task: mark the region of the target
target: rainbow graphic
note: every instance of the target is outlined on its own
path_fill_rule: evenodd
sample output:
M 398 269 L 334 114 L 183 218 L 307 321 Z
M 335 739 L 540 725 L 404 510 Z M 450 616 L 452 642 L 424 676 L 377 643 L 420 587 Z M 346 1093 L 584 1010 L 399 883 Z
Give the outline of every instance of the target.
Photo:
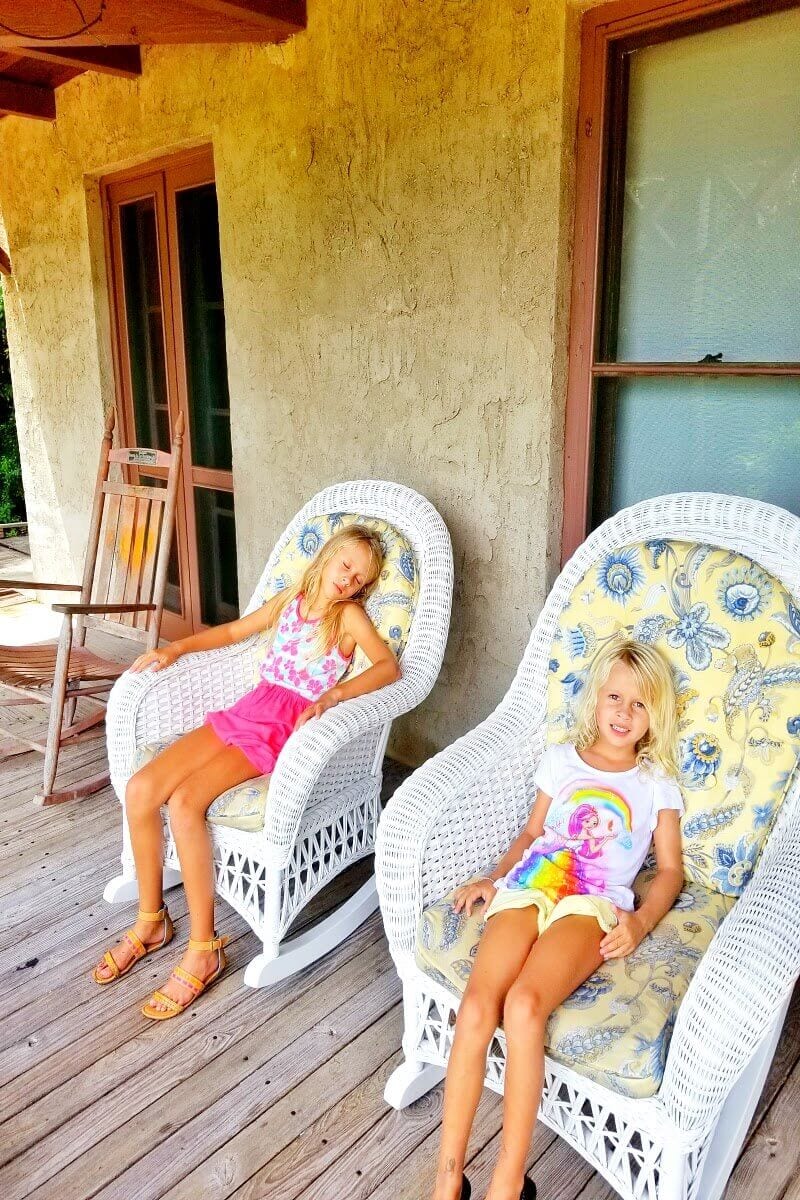
M 612 789 L 599 787 L 593 780 L 577 787 L 572 793 L 568 802 L 577 806 L 588 804 L 595 808 L 600 808 L 617 817 L 621 829 L 629 836 L 632 832 L 632 817 L 630 807 L 622 795 L 617 791 Z M 625 845 L 625 840 L 623 835 L 623 845 Z M 630 849 L 630 844 L 625 847 Z
M 566 822 L 566 829 L 546 826 L 544 834 L 530 847 L 521 861 L 506 877 L 505 886 L 511 889 L 528 888 L 544 891 L 555 903 L 569 895 L 602 893 L 605 889 L 605 879 L 602 869 L 605 846 L 614 841 L 625 849 L 632 849 L 632 820 L 630 806 L 618 791 L 600 786 L 593 780 L 575 786 L 568 798 L 557 805 L 557 816 L 560 827 Z M 603 811 L 612 817 L 611 829 L 601 818 Z

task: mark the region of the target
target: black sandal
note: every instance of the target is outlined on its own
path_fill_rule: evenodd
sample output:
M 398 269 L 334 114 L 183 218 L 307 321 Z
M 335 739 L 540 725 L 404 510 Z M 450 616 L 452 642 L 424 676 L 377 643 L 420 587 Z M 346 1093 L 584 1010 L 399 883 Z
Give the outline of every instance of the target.
M 536 1200 L 537 1192 L 536 1186 L 529 1176 L 525 1174 L 523 1186 L 520 1195 L 520 1200 Z M 471 1200 L 471 1185 L 466 1175 L 464 1173 L 462 1180 L 461 1200 Z

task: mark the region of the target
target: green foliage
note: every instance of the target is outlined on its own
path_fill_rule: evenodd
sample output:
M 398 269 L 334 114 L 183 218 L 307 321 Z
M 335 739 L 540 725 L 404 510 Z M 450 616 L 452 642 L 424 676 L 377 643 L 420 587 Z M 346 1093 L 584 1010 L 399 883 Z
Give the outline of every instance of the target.
M 2 288 L 0 290 L 0 523 L 26 520 L 26 513 L 21 474 L 19 450 L 14 410 Z

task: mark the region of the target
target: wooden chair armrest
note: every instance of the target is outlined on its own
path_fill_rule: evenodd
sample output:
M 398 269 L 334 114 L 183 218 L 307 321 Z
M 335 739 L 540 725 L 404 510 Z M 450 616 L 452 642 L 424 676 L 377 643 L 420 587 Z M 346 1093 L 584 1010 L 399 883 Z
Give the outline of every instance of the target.
M 155 604 L 127 604 L 60 604 L 52 606 L 52 610 L 69 615 L 99 615 L 151 611 L 155 610 Z
M 29 580 L 8 579 L 0 577 L 0 588 L 9 587 L 27 590 L 68 591 L 80 591 L 82 585 L 76 584 L 51 583 Z

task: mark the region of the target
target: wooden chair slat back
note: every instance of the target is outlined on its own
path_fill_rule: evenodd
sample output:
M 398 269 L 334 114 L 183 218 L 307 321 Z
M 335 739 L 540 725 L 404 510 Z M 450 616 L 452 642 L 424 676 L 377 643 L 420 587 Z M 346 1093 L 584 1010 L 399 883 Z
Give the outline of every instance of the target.
M 83 603 L 108 604 L 141 603 L 156 605 L 154 612 L 86 616 L 82 623 L 84 627 L 100 625 L 109 632 L 147 642 L 151 648 L 158 640 L 180 472 L 183 435 L 183 416 L 178 417 L 171 453 L 145 450 L 141 448 L 111 450 L 114 420 L 113 410 L 106 425 L 96 487 L 81 597 Z M 127 466 L 153 466 L 169 468 L 164 486 L 146 486 L 108 478 L 111 463 Z
M 164 505 L 150 506 L 148 513 L 148 521 L 144 541 L 142 562 L 140 580 L 141 578 L 140 596 L 143 603 L 151 602 L 154 594 L 156 561 L 160 540 L 161 527 L 164 516 Z M 147 628 L 149 613 L 139 614 L 137 624 L 142 628 Z

